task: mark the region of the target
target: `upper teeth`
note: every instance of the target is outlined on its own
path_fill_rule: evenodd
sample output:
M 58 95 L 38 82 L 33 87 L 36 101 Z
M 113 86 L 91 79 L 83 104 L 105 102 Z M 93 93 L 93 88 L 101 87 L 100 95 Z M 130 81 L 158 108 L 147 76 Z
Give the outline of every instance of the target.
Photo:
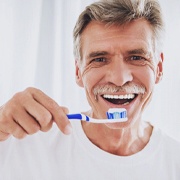
M 135 96 L 135 94 L 131 94 L 121 95 L 112 95 L 104 94 L 103 96 L 104 98 L 115 99 L 133 99 Z

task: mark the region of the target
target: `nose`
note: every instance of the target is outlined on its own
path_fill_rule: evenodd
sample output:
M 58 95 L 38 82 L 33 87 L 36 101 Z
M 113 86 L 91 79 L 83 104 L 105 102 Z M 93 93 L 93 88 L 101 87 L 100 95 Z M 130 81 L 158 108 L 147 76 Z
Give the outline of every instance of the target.
M 108 82 L 117 86 L 122 86 L 128 82 L 132 81 L 133 79 L 132 69 L 130 68 L 130 64 L 128 64 L 122 60 L 123 61 L 119 60 L 115 60 L 115 61 L 111 63 L 112 64 L 108 67 L 107 74 L 106 72 Z

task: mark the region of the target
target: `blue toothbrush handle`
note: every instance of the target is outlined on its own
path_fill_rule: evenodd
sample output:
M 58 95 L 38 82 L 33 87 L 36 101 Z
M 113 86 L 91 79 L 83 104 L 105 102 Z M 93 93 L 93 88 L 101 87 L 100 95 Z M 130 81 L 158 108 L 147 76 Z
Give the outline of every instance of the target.
M 68 119 L 77 119 L 81 120 L 82 119 L 82 115 L 80 114 L 67 114 Z
M 73 120 L 84 120 L 89 121 L 89 117 L 84 115 L 82 117 L 82 114 L 67 114 L 68 119 Z

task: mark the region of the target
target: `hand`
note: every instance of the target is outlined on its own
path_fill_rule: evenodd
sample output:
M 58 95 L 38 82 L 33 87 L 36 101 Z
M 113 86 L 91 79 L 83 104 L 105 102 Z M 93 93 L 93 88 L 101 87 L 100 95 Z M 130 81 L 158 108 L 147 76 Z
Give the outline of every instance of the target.
M 19 139 L 23 138 L 27 135 L 33 134 L 39 131 L 39 130 L 44 132 L 48 131 L 52 127 L 52 123 L 55 122 L 60 130 L 65 134 L 70 134 L 72 127 L 66 115 L 68 113 L 68 109 L 64 107 L 60 107 L 57 103 L 41 91 L 37 89 L 33 88 L 27 88 L 27 89 L 14 95 L 9 101 L 0 108 L 0 141 L 5 140 L 11 135 Z

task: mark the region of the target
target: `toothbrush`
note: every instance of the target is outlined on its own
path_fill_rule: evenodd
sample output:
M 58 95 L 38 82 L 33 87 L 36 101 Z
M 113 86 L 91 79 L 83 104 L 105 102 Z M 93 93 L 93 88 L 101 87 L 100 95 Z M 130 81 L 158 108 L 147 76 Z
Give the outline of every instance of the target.
M 127 117 L 127 113 L 126 109 L 122 108 L 110 108 L 106 114 L 108 119 L 95 119 L 90 117 L 83 114 L 67 114 L 68 119 L 71 120 L 79 120 L 86 121 L 94 123 L 107 123 L 122 122 L 126 122 L 128 120 Z

